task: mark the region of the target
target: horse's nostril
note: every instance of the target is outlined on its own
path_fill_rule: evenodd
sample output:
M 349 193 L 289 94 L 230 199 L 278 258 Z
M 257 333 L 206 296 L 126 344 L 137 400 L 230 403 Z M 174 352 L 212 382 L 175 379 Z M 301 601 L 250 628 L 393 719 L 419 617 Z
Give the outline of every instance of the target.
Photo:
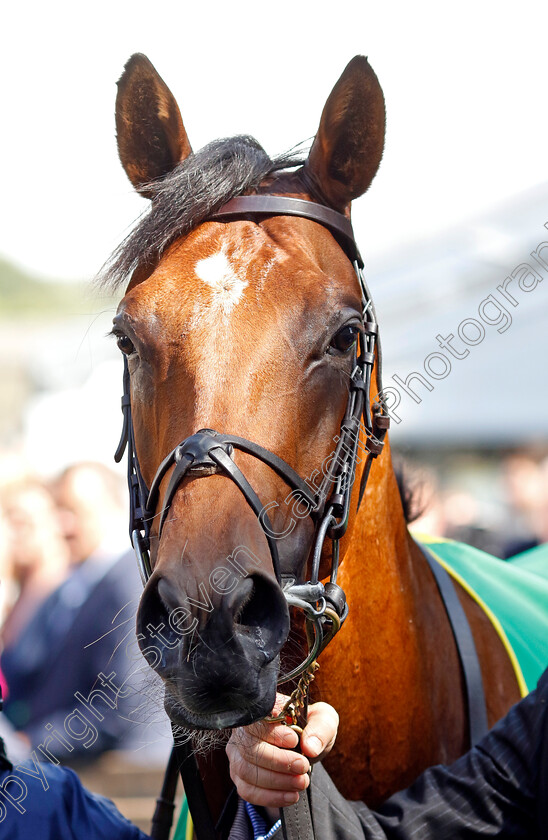
M 148 583 L 141 597 L 137 617 L 137 624 L 139 632 L 146 636 L 150 635 L 149 628 L 153 623 L 156 624 L 166 620 L 168 615 L 168 609 L 166 604 L 159 592 L 159 584 L 161 581 L 155 580 Z
M 181 598 L 179 593 L 175 589 L 171 582 L 165 578 L 161 578 L 158 582 L 157 589 L 158 595 L 166 613 L 169 614 L 180 606 Z
M 252 576 L 242 580 L 236 591 L 236 597 L 233 603 L 234 619 L 234 624 L 248 624 L 246 612 L 254 596 L 255 588 Z
M 243 580 L 235 593 L 234 606 L 234 623 L 236 632 L 240 637 L 245 636 L 251 638 L 256 646 L 270 656 L 276 655 L 287 637 L 289 630 L 289 616 L 286 602 L 282 592 L 276 583 L 260 575 L 251 575 Z
M 187 630 L 183 623 L 182 610 L 179 605 L 180 601 L 176 590 L 168 580 L 161 578 L 149 582 L 142 596 L 137 616 L 137 639 L 142 652 L 151 667 L 158 671 L 171 666 L 171 660 L 184 641 Z

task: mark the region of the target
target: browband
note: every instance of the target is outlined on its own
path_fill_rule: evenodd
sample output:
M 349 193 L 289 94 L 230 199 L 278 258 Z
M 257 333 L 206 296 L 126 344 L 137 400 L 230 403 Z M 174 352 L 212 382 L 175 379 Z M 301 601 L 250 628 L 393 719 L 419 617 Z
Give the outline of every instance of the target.
M 303 217 L 318 222 L 329 229 L 336 235 L 340 243 L 351 262 L 357 262 L 361 269 L 364 264 L 356 244 L 352 224 L 348 218 L 334 209 L 307 200 L 269 194 L 259 195 L 238 196 L 232 199 L 213 214 L 208 216 L 208 220 L 217 221 L 248 214 L 269 216 L 284 215 Z

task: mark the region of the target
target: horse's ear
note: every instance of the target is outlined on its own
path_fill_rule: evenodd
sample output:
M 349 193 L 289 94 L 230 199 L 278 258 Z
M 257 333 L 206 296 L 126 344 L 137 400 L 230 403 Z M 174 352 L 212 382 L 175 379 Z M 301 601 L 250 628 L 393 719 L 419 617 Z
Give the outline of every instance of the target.
M 347 66 L 332 91 L 323 109 L 319 128 L 310 152 L 305 170 L 321 193 L 335 209 L 343 212 L 347 209 L 351 201 L 365 192 L 376 174 L 383 152 L 385 129 L 385 110 L 383 93 L 375 74 L 365 57 L 356 55 Z
M 171 92 L 146 56 L 135 53 L 129 60 L 119 81 L 116 103 L 116 124 L 119 155 L 123 166 L 130 180 L 138 192 L 149 199 L 152 193 L 145 186 L 168 173 L 192 151 L 177 104 Z

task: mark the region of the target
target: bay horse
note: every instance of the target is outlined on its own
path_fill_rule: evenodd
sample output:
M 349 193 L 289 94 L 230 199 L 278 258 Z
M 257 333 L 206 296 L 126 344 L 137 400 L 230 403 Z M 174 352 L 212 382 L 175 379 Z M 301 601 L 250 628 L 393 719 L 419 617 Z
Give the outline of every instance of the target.
M 252 137 L 229 138 L 193 153 L 175 98 L 147 58 L 138 54 L 129 59 L 119 83 L 116 111 L 118 147 L 122 164 L 135 189 L 151 202 L 150 209 L 110 259 L 105 276 L 115 286 L 128 285 L 114 320 L 113 333 L 126 362 L 126 405 L 133 425 L 124 432 L 134 451 L 131 481 L 137 550 L 149 571 L 137 618 L 138 638 L 145 657 L 165 682 L 165 707 L 174 724 L 194 729 L 223 729 L 247 724 L 271 713 L 280 668 L 289 669 L 304 647 L 301 621 L 291 617 L 282 584 L 308 581 L 317 524 L 306 505 L 306 486 L 315 488 L 334 449 L 353 394 L 357 361 L 368 356 L 363 297 L 344 223 L 349 223 L 351 202 L 367 190 L 380 164 L 384 144 L 385 110 L 382 89 L 367 59 L 358 55 L 349 63 L 328 98 L 307 159 L 287 155 L 271 160 Z M 434 763 L 451 761 L 469 748 L 468 714 L 455 639 L 432 570 L 408 532 L 387 438 L 372 465 L 367 457 L 356 457 L 336 582 L 345 591 L 350 611 L 339 636 L 323 652 L 312 695 L 336 706 L 342 720 L 336 745 L 326 764 L 343 795 L 375 805 Z M 475 639 L 491 726 L 521 696 L 513 668 L 489 618 L 463 589 L 457 592 Z M 202 761 L 211 804 L 217 812 L 229 782 L 223 750 Z M 263 198 L 290 198 L 313 208 L 308 214 L 290 215 L 288 202 L 255 212 Z M 384 417 L 374 375 L 361 398 Z M 316 552 L 322 578 L 329 575 L 332 556 L 321 544 Z M 360 453 L 372 452 L 362 424 Z M 365 470 L 371 466 L 364 497 L 358 506 Z M 242 196 L 256 201 L 222 209 Z M 146 523 L 146 546 L 140 543 L 139 529 Z M 300 486 L 300 499 L 287 492 Z

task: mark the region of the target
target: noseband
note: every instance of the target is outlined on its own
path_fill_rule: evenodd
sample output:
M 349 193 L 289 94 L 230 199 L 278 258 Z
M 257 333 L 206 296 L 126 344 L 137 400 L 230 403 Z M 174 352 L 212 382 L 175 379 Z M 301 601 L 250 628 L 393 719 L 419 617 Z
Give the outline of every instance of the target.
M 331 231 L 354 266 L 362 296 L 362 330 L 353 358 L 353 368 L 349 380 L 349 396 L 340 434 L 336 437 L 327 472 L 317 487 L 311 478 L 304 480 L 279 456 L 247 439 L 209 429 L 200 430 L 177 445 L 161 463 L 149 489 L 143 478 L 136 453 L 130 401 L 130 378 L 127 360 L 124 356 L 123 431 L 114 459 L 119 462 L 128 447 L 128 484 L 130 496 L 130 534 L 144 586 L 152 572 L 150 560 L 150 537 L 151 523 L 157 511 L 161 484 L 168 471 L 173 468 L 161 505 L 158 538 L 161 534 L 177 490 L 186 477 L 223 474 L 234 482 L 257 517 L 267 541 L 276 578 L 289 605 L 304 610 L 309 636 L 309 654 L 301 664 L 278 680 L 283 683 L 304 673 L 341 626 L 348 612 L 345 595 L 337 583 L 339 543 L 347 528 L 359 446 L 366 449 L 367 455 L 358 496 L 358 507 L 363 497 L 372 461 L 382 450 L 390 419 L 380 403 L 370 404 L 370 386 L 375 357 L 377 393 L 382 391 L 381 353 L 375 311 L 363 274 L 363 262 L 355 242 L 351 223 L 346 217 L 330 208 L 308 201 L 275 195 L 251 195 L 234 198 L 207 220 L 214 221 L 281 215 L 297 216 L 318 222 Z M 262 461 L 291 488 L 291 496 L 301 508 L 302 516 L 311 516 L 315 530 L 309 581 L 297 581 L 295 576 L 282 574 L 277 543 L 283 537 L 273 530 L 267 511 L 277 503 L 264 504 L 233 459 L 235 449 Z M 321 557 L 326 537 L 332 541 L 330 581 L 324 585 L 319 579 Z M 359 442 L 361 420 L 366 432 L 365 441 Z

